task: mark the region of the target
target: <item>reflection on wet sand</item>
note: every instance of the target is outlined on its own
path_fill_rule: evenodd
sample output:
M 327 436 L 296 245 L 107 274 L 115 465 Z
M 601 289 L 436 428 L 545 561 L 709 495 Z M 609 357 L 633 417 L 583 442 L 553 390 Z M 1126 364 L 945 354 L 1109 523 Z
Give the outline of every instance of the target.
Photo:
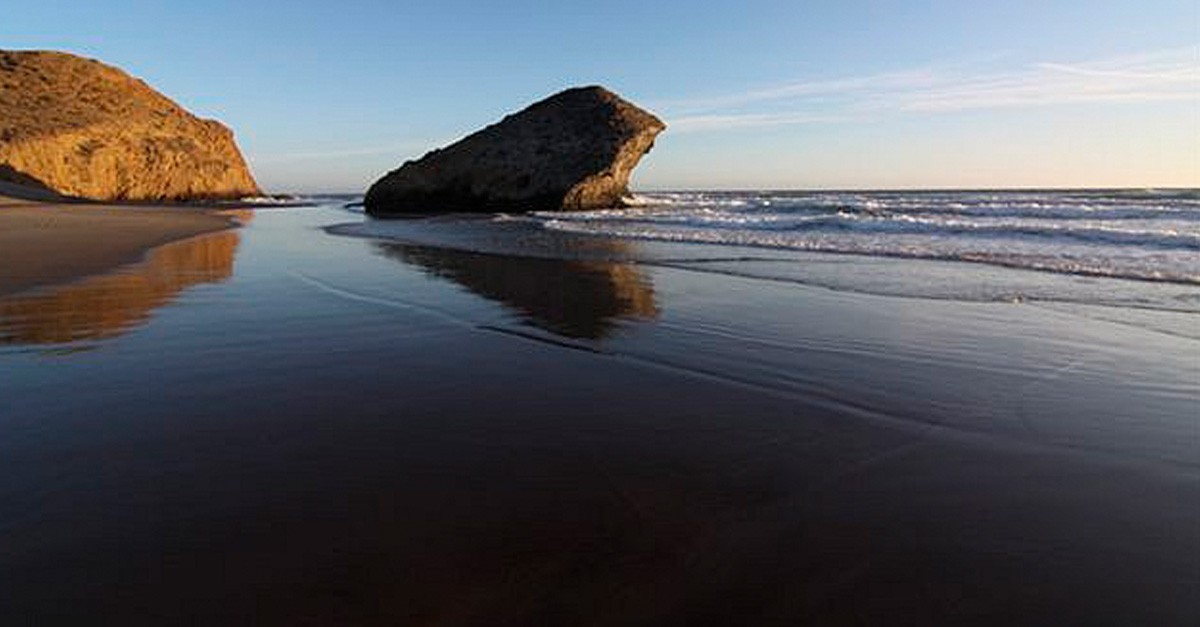
M 386 256 L 420 268 L 432 275 L 452 280 L 483 297 L 500 302 L 517 311 L 533 326 L 570 338 L 601 339 L 610 335 L 622 319 L 647 320 L 656 318 L 660 312 L 649 276 L 632 264 L 596 261 L 579 261 L 495 255 L 440 248 L 419 247 L 393 243 L 376 243 L 377 248 Z
M 0 344 L 54 344 L 114 337 L 147 321 L 152 311 L 170 302 L 185 289 L 198 284 L 223 281 L 232 275 L 234 260 L 240 237 L 236 231 L 225 231 L 165 245 L 150 252 L 145 261 L 110 274 L 100 275 L 54 288 L 0 299 Z

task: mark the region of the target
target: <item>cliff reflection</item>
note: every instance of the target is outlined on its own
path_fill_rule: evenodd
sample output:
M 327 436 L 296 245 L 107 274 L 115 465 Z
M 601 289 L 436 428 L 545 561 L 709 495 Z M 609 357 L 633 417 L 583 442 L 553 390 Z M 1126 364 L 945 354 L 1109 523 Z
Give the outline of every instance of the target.
M 152 311 L 172 301 L 180 292 L 194 285 L 223 281 L 232 275 L 239 236 L 236 231 L 225 231 L 162 246 L 152 251 L 145 261 L 112 274 L 100 275 L 48 290 L 0 299 L 0 344 L 53 344 L 113 337 L 147 321 Z
M 632 264 L 597 261 L 579 261 L 495 255 L 438 248 L 430 248 L 391 243 L 376 243 L 379 250 L 386 256 L 417 267 L 432 275 L 452 280 L 480 296 L 502 303 L 518 312 L 533 326 L 570 338 L 601 339 L 610 335 L 623 319 L 655 319 L 660 312 L 649 276 Z

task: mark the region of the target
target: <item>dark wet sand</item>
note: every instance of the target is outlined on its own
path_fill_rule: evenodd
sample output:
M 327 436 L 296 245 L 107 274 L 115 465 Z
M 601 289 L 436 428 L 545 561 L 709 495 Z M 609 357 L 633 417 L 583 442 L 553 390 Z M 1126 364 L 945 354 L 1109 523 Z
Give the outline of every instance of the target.
M 1200 612 L 1200 444 L 1194 410 L 1198 387 L 1195 340 L 1036 306 L 870 296 L 671 267 L 494 256 L 329 236 L 317 228 L 342 218 L 327 209 L 260 215 L 218 265 L 114 334 L 74 334 L 67 344 L 29 331 L 0 351 L 0 622 L 7 624 L 537 625 L 1186 624 Z M 0 327 L 56 321 L 29 304 Z M 116 310 L 145 306 L 114 299 Z
M 74 203 L 68 204 L 32 202 L 0 195 L 0 295 L 11 294 L 36 287 L 69 281 L 115 268 L 141 259 L 154 247 L 196 235 L 231 228 L 231 219 L 212 210 L 181 207 L 113 206 Z

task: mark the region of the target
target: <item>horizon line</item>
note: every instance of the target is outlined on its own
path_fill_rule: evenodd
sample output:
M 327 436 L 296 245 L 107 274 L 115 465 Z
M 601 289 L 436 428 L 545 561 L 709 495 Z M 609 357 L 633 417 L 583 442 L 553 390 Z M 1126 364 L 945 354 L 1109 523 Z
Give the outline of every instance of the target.
M 834 187 L 713 187 L 709 188 L 691 187 L 671 187 L 631 189 L 630 193 L 683 193 L 696 192 L 751 193 L 801 192 L 824 193 L 862 192 L 879 193 L 902 192 L 1127 192 L 1131 191 L 1140 192 L 1166 191 L 1173 192 L 1200 192 L 1200 184 L 1193 186 L 1125 186 L 1120 187 L 1074 186 L 1050 187 L 1042 186 L 984 187 Z M 310 191 L 285 191 L 268 192 L 266 195 L 283 194 L 351 196 L 364 195 L 366 191 L 338 191 L 332 190 Z

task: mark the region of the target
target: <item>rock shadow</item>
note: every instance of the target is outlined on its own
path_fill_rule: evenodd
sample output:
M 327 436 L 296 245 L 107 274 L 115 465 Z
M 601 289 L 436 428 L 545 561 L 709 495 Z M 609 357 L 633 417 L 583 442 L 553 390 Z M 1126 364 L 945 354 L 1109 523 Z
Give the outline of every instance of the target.
M 57 192 L 43 181 L 35 177 L 4 163 L 0 163 L 0 195 L 18 199 L 49 202 L 71 200 L 71 199 Z

